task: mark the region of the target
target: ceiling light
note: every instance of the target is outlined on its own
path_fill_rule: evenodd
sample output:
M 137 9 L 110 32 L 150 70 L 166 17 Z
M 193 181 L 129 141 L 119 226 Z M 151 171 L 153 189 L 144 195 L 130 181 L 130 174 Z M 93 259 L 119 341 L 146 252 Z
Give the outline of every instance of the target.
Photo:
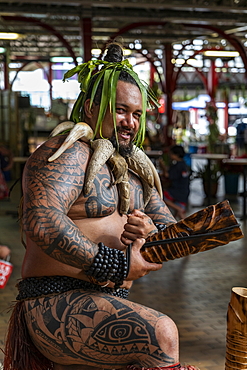
M 158 55 L 163 53 L 163 50 L 161 49 L 156 49 L 154 50 L 155 54 L 159 54 Z
M 21 37 L 23 35 L 17 34 L 19 33 L 5 32 L 0 32 L 0 39 L 9 40 L 15 40 Z
M 128 56 L 132 54 L 132 51 L 129 49 L 125 49 L 124 52 L 124 56 Z
M 63 63 L 68 62 L 66 63 L 71 63 L 73 62 L 73 58 L 71 57 L 53 57 L 49 60 L 51 60 L 51 62 L 56 63 Z
M 174 44 L 173 47 L 173 49 L 177 50 L 181 50 L 183 46 L 180 44 Z
M 93 49 L 91 49 L 91 54 L 94 55 L 100 55 L 102 51 L 100 50 L 102 49 L 95 48 Z
M 180 65 L 185 63 L 185 60 L 181 58 L 177 58 L 179 59 L 176 59 L 176 64 L 180 64 Z
M 203 45 L 203 40 L 201 39 L 195 39 L 194 41 L 193 39 L 193 44 L 196 45 Z
M 202 60 L 199 60 L 194 58 L 190 58 L 188 59 L 187 59 L 186 63 L 191 66 L 194 67 L 202 67 L 203 65 L 203 64 Z
M 141 50 L 142 48 L 142 44 L 140 43 L 135 43 L 135 49 L 137 50 Z
M 210 57 L 237 57 L 239 56 L 239 52 L 235 51 L 231 51 L 217 50 L 208 50 L 203 52 L 204 55 Z

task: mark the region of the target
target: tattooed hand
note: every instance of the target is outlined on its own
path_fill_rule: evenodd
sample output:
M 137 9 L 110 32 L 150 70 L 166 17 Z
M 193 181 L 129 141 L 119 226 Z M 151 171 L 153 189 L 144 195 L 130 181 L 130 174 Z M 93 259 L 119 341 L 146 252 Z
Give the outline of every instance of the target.
M 146 261 L 145 261 L 140 252 L 142 246 L 145 242 L 145 239 L 141 238 L 138 238 L 133 242 L 131 250 L 130 262 L 130 266 L 129 273 L 126 279 L 128 281 L 133 281 L 138 279 L 146 275 L 150 272 L 152 271 L 156 271 L 162 268 L 162 264 L 150 263 Z
M 142 238 L 146 239 L 149 236 L 157 232 L 157 229 L 154 224 L 151 218 L 144 213 L 140 211 L 135 209 L 132 213 L 128 215 L 128 219 L 126 225 L 125 223 L 124 229 L 125 229 L 121 236 L 121 241 L 126 245 L 128 245 L 134 241 L 138 238 Z

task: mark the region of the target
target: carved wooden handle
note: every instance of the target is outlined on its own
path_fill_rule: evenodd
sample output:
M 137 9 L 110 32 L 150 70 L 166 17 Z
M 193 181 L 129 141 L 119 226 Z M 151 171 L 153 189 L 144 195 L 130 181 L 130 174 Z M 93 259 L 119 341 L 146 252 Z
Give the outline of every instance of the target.
M 209 250 L 221 245 L 225 245 L 232 241 L 238 240 L 244 236 L 231 208 L 229 203 L 226 199 L 225 201 L 212 205 L 197 212 L 178 222 L 168 226 L 166 229 L 155 234 L 146 239 L 146 241 L 141 250 L 142 256 L 149 262 L 161 263 L 165 261 L 171 260 L 200 252 Z
M 231 297 L 229 304 L 227 314 L 227 324 L 226 347 L 226 355 L 225 370 L 236 370 L 247 369 L 247 318 L 246 314 L 247 308 L 247 289 L 240 287 L 233 287 Z

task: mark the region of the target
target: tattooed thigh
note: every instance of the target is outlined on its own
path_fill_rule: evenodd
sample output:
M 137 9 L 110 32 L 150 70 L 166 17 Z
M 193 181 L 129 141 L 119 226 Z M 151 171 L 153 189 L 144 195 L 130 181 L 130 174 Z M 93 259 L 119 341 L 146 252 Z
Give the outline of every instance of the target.
M 162 351 L 156 335 L 156 327 L 166 316 L 153 310 L 126 300 L 101 293 L 87 292 L 76 290 L 53 296 L 30 300 L 25 302 L 25 316 L 30 335 L 35 345 L 44 356 L 54 362 L 66 365 L 78 364 L 99 367 L 107 369 L 120 368 L 129 364 L 134 364 L 147 367 L 163 364 L 167 366 L 175 360 Z

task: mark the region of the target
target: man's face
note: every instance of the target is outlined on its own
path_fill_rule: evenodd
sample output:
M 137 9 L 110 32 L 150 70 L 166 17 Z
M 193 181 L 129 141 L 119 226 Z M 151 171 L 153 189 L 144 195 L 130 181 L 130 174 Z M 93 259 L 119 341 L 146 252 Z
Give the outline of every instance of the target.
M 136 85 L 122 81 L 118 81 L 116 95 L 116 113 L 117 135 L 118 142 L 120 150 L 119 151 L 123 153 L 130 148 L 132 148 L 132 142 L 137 133 L 139 129 L 140 123 L 140 119 L 142 112 L 142 98 L 141 93 L 139 89 Z M 108 108 L 102 126 L 102 133 L 103 137 L 111 140 L 114 145 L 117 145 L 117 141 L 115 135 L 113 120 L 113 117 Z M 96 116 L 95 121 L 96 123 Z

